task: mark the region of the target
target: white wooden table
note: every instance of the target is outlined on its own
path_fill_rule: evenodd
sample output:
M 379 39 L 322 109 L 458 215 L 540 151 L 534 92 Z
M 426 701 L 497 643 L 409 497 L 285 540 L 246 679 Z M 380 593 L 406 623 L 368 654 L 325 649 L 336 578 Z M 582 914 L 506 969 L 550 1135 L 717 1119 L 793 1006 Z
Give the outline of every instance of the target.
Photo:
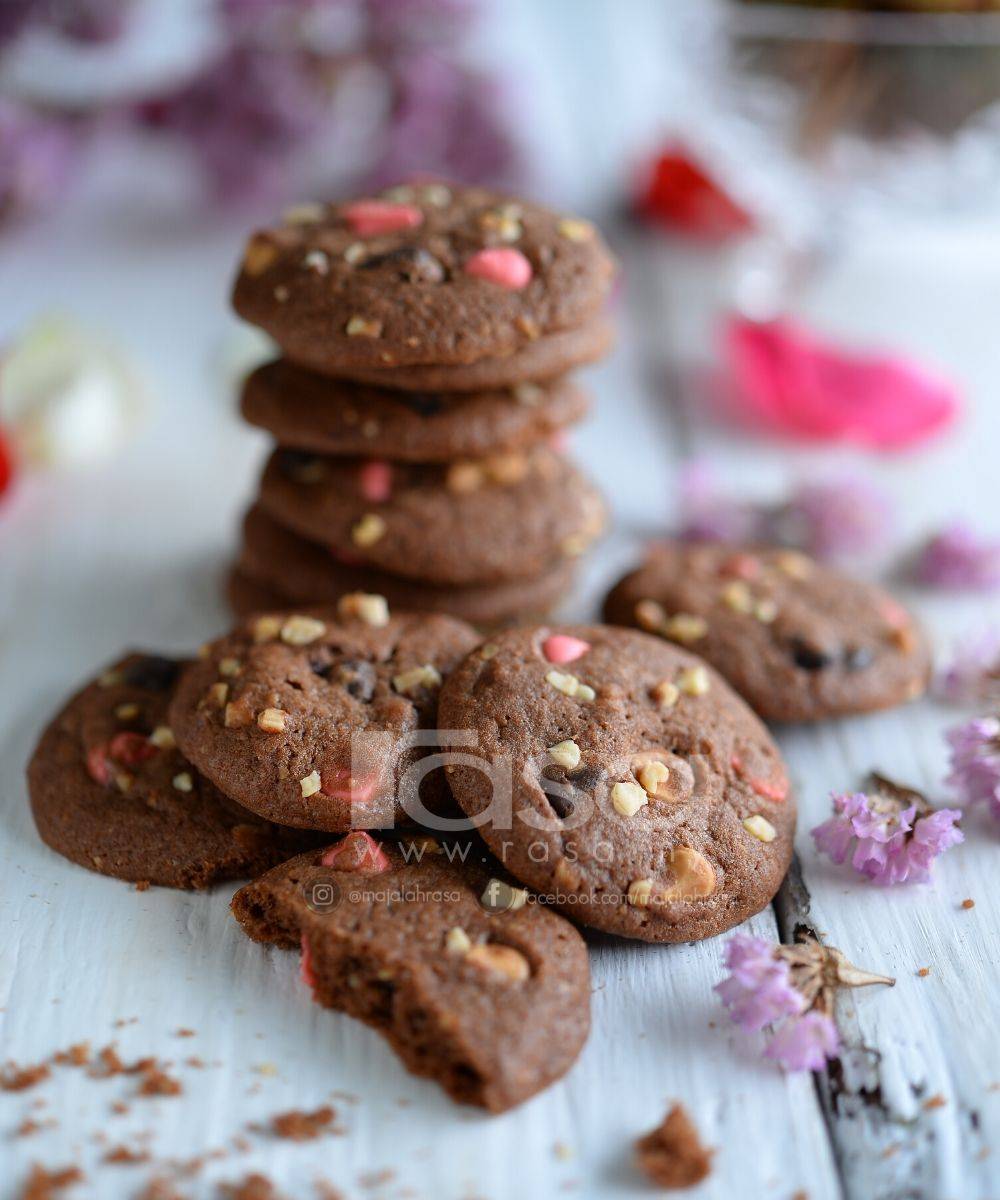
M 141 438 L 110 466 L 87 474 L 30 478 L 0 510 L 0 880 L 0 1057 L 31 1063 L 80 1040 L 174 1060 L 185 1096 L 132 1102 L 128 1115 L 109 1115 L 129 1081 L 96 1082 L 68 1069 L 26 1094 L 0 1094 L 0 1197 L 13 1196 L 30 1162 L 81 1163 L 89 1180 L 74 1193 L 111 1200 L 135 1194 L 150 1168 L 100 1165 L 102 1128 L 114 1145 L 150 1128 L 156 1159 L 210 1152 L 277 1111 L 318 1106 L 339 1090 L 359 1099 L 335 1102 L 350 1134 L 302 1146 L 251 1135 L 251 1153 L 208 1164 L 184 1194 L 211 1196 L 213 1181 L 261 1168 L 296 1198 L 321 1174 L 352 1196 L 460 1198 L 641 1197 L 651 1190 L 631 1165 L 631 1141 L 659 1120 L 669 1099 L 682 1099 L 718 1156 L 700 1197 L 986 1200 L 1000 1193 L 1000 1160 L 989 1155 L 1000 1134 L 1000 1057 L 995 1026 L 1000 977 L 995 829 L 979 818 L 966 822 L 967 842 L 944 856 L 931 887 L 876 890 L 816 857 L 807 831 L 828 813 L 828 791 L 853 788 L 873 766 L 942 799 L 943 727 L 956 716 L 925 702 L 886 715 L 778 732 L 801 799 L 800 873 L 748 929 L 770 939 L 806 923 L 865 967 L 897 976 L 897 987 L 851 994 L 838 1011 L 847 1052 L 831 1074 L 786 1076 L 739 1041 L 710 989 L 721 978 L 724 940 L 666 948 L 593 938 L 593 1036 L 570 1077 L 517 1111 L 496 1119 L 456 1107 L 433 1085 L 409 1078 L 377 1035 L 312 1005 L 297 979 L 297 957 L 249 944 L 228 915 L 229 886 L 196 896 L 156 888 L 144 893 L 69 865 L 39 843 L 28 815 L 22 771 L 38 730 L 71 687 L 128 644 L 183 651 L 218 631 L 225 621 L 217 586 L 264 442 L 235 419 L 227 357 L 236 329 L 225 310 L 225 290 L 242 234 L 239 224 L 183 229 L 158 200 L 155 174 L 138 190 L 130 165 L 109 166 L 69 212 L 0 245 L 0 332 L 5 338 L 39 312 L 61 307 L 120 338 L 151 381 L 156 401 Z M 490 37 L 536 75 L 537 97 L 525 110 L 526 133 L 544 153 L 546 193 L 605 222 L 624 260 L 627 284 L 619 353 L 590 376 L 600 402 L 594 419 L 574 437 L 577 453 L 610 495 L 617 525 L 569 612 L 583 618 L 648 535 L 669 527 L 678 462 L 708 452 L 735 488 L 777 487 L 797 473 L 851 462 L 880 479 L 900 501 L 900 542 L 958 512 L 998 528 L 995 449 L 1000 431 L 995 333 L 1000 289 L 1000 241 L 946 231 L 916 244 L 904 231 L 855 248 L 804 301 L 810 317 L 842 332 L 916 349 L 964 381 L 969 413 L 956 434 L 921 454 L 878 462 L 741 440 L 690 418 L 662 369 L 675 288 L 663 281 L 668 255 L 618 225 L 611 214 L 632 156 L 655 139 L 678 102 L 671 78 L 672 3 L 507 0 Z M 996 603 L 911 597 L 942 641 L 999 615 Z M 23 1139 L 9 1137 L 39 1095 L 59 1125 Z M 379 1187 L 362 1187 L 358 1177 L 388 1167 L 396 1176 Z M 210 1064 L 202 1070 L 181 1065 L 192 1054 Z

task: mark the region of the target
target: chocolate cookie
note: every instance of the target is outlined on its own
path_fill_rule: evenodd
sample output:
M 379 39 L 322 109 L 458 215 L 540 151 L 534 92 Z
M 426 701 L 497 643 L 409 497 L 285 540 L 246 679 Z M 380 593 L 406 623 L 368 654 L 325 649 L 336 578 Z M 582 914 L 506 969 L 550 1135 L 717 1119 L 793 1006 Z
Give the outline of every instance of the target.
M 302 855 L 263 876 L 234 896 L 233 913 L 251 939 L 303 949 L 302 976 L 317 1002 L 360 1019 L 381 1032 L 412 1073 L 436 1080 L 455 1101 L 479 1105 L 497 1114 L 521 1103 L 564 1075 L 580 1053 L 589 1029 L 589 969 L 585 943 L 570 923 L 538 904 L 526 903 L 527 895 L 477 865 L 453 864 L 432 841 L 422 857 L 409 857 L 414 843 L 380 844 L 359 831 L 326 850 Z
M 611 350 L 614 340 L 613 325 L 604 318 L 595 318 L 579 328 L 543 336 L 507 357 L 481 359 L 468 365 L 353 368 L 349 375 L 354 380 L 390 389 L 441 392 L 465 392 L 512 387 L 526 381 L 538 382 L 557 378 L 574 369 L 600 360 Z
M 428 776 L 422 789 L 420 731 L 435 728 L 437 694 L 443 677 L 480 639 L 468 625 L 445 616 L 390 615 L 382 596 L 345 596 L 336 608 L 311 609 L 297 614 L 266 614 L 243 621 L 232 633 L 210 644 L 181 677 L 169 714 L 180 748 L 211 781 L 250 810 L 287 825 L 337 831 L 353 828 L 386 828 L 407 814 L 418 819 L 417 797 L 436 812 L 446 791 L 439 771 Z
M 243 526 L 244 538 L 239 567 L 241 574 L 265 587 L 264 595 L 279 596 L 278 603 L 264 599 L 263 608 L 306 603 L 324 604 L 337 602 L 344 593 L 363 591 L 384 595 L 391 607 L 423 612 L 444 612 L 482 627 L 492 627 L 515 619 L 542 618 L 571 588 L 575 572 L 575 561 L 564 559 L 536 578 L 478 586 L 448 588 L 422 584 L 367 568 L 342 564 L 321 544 L 307 541 L 276 523 L 257 505 L 247 513 Z M 261 596 L 250 597 L 251 606 L 243 612 L 259 609 Z
M 763 718 L 782 721 L 808 721 L 890 707 L 922 695 L 928 681 L 931 661 L 926 643 L 913 618 L 890 596 L 877 587 L 843 575 L 794 551 L 771 547 L 738 548 L 708 543 L 677 543 L 658 547 L 643 566 L 623 578 L 605 600 L 604 615 L 609 622 L 640 627 L 686 645 L 711 662 Z
M 196 771 L 177 749 L 167 719 L 168 706 L 182 662 L 137 652 L 124 658 L 73 697 L 45 730 L 28 765 L 29 798 L 41 840 L 62 856 L 91 870 L 120 879 L 186 889 L 207 887 L 218 881 L 250 877 L 304 848 L 312 840 L 301 832 L 276 827 L 232 802 Z
M 779 751 L 761 722 L 717 674 L 696 657 L 650 635 L 603 625 L 514 629 L 493 637 L 453 672 L 441 694 L 439 728 L 472 732 L 473 743 L 457 738 L 451 748 L 461 759 L 447 767 L 451 790 L 496 855 L 516 877 L 585 924 L 647 941 L 688 941 L 719 934 L 769 904 L 791 860 L 795 810 Z
M 458 397 L 432 393 L 394 391 L 333 380 L 279 360 L 258 368 L 247 378 L 242 397 L 242 412 L 247 421 L 270 432 L 281 445 L 307 451 L 344 456 L 370 455 L 375 450 L 387 460 L 420 462 L 443 462 L 515 450 L 547 438 L 583 416 L 589 407 L 585 392 L 565 378 L 546 385 L 525 384 L 503 391 L 476 392 Z
M 287 213 L 282 226 L 256 233 L 249 242 L 232 297 L 237 312 L 272 335 L 290 359 L 326 373 L 349 376 L 358 370 L 472 364 L 485 359 L 505 359 L 545 336 L 576 329 L 597 317 L 606 299 L 614 271 L 613 261 L 596 230 L 587 222 L 479 189 L 431 183 L 390 188 L 378 198 L 328 205 L 301 205 Z
M 224 584 L 224 593 L 226 601 L 234 616 L 240 619 L 250 615 L 267 611 L 294 607 L 294 603 L 266 582 L 256 579 L 237 565 L 227 572 Z
M 261 483 L 259 503 L 275 520 L 310 540 L 326 544 L 348 564 L 368 566 L 425 583 L 459 586 L 533 577 L 551 570 L 560 558 L 577 558 L 603 529 L 606 513 L 598 493 L 574 466 L 550 449 L 537 446 L 533 451 L 456 462 L 447 467 L 315 457 L 279 448 L 267 463 Z

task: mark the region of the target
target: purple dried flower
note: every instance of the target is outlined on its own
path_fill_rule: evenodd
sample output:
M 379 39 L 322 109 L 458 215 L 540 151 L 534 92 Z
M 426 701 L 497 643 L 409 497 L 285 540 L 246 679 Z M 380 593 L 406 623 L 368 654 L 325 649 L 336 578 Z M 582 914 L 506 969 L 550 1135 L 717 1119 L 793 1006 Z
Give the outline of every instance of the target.
M 1000 586 L 1000 541 L 985 539 L 981 537 L 967 525 L 956 522 L 930 537 L 919 553 L 914 568 L 914 576 L 919 582 L 932 586 L 950 589 L 990 590 Z
M 966 639 L 956 646 L 952 661 L 937 674 L 933 690 L 937 698 L 952 704 L 1000 705 L 1000 633 L 996 630 L 986 630 Z
M 818 850 L 840 865 L 850 856 L 853 868 L 873 882 L 887 885 L 911 881 L 927 881 L 936 856 L 965 839 L 956 825 L 962 814 L 954 809 L 934 810 L 918 793 L 897 787 L 878 777 L 872 777 L 876 788 L 869 793 L 836 794 L 832 796 L 835 815 L 811 831 Z
M 835 1024 L 829 1015 L 837 988 L 865 986 L 877 983 L 892 985 L 894 980 L 864 972 L 850 964 L 840 951 L 812 940 L 792 945 L 777 945 L 747 935 L 737 934 L 726 945 L 725 962 L 730 974 L 715 987 L 734 1022 L 747 1032 L 756 1032 L 768 1025 L 777 1026 L 765 1046 L 765 1054 L 790 1070 L 819 1070 L 840 1048 Z
M 794 547 L 822 560 L 870 553 L 883 543 L 890 527 L 891 508 L 885 493 L 868 482 L 850 479 L 798 485 L 784 502 L 772 503 L 737 499 L 717 493 L 707 469 L 701 464 L 694 464 L 683 471 L 680 488 L 681 536 L 689 540 L 737 542 L 769 542 Z
M 0 97 L 0 222 L 45 208 L 60 195 L 77 161 L 78 137 L 71 122 L 47 117 Z
M 823 1068 L 827 1060 L 836 1056 L 839 1050 L 839 1035 L 833 1020 L 825 1013 L 814 1010 L 785 1022 L 774 1034 L 765 1050 L 765 1056 L 778 1062 L 786 1069 L 792 1071 L 804 1070 L 817 1071 Z
M 373 187 L 427 173 L 468 181 L 504 179 L 516 169 L 516 149 L 497 116 L 502 106 L 496 83 L 428 50 L 415 50 L 404 58 L 395 58 L 386 81 L 392 92 L 392 111 L 381 152 L 372 173 Z
M 987 804 L 993 817 L 1000 819 L 1000 721 L 995 717 L 982 717 L 952 728 L 945 735 L 951 749 L 950 760 L 951 771 L 945 783 L 952 788 L 959 798 L 960 803 L 971 806 L 979 804 Z
M 819 559 L 833 559 L 848 555 L 866 555 L 883 545 L 891 528 L 891 506 L 884 492 L 869 482 L 861 479 L 844 478 L 825 482 L 803 483 L 795 488 L 783 508 L 776 514 L 777 540 L 790 543 Z
M 767 540 L 767 510 L 759 504 L 738 500 L 718 493 L 710 470 L 703 462 L 688 463 L 682 468 L 679 482 L 680 536 L 684 540 L 739 543 Z
M 328 108 L 328 96 L 320 80 L 310 72 L 308 55 L 296 49 L 282 51 L 237 44 L 211 69 L 174 94 L 146 107 L 145 116 L 150 123 L 188 139 L 201 161 L 217 195 L 223 200 L 271 198 L 288 190 L 288 172 L 294 158 L 319 130 Z
M 737 934 L 726 944 L 725 963 L 730 975 L 715 987 L 732 1020 L 747 1032 L 755 1032 L 783 1017 L 803 1012 L 806 999 L 792 986 L 788 963 L 775 957 L 773 945 L 763 939 Z

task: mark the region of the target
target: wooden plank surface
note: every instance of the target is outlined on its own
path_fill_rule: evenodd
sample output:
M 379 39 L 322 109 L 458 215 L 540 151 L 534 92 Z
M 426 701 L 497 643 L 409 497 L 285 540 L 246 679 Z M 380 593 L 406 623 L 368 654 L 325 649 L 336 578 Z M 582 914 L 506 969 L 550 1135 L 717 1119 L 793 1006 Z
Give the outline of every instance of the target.
M 996 933 L 1000 904 L 991 885 L 997 833 L 972 821 L 967 842 L 946 855 L 932 887 L 881 892 L 816 859 L 807 830 L 826 815 L 828 790 L 852 787 L 873 766 L 940 797 L 944 765 L 940 729 L 952 716 L 927 702 L 887 715 L 780 733 L 802 803 L 799 878 L 748 928 L 767 938 L 806 922 L 865 966 L 898 976 L 897 987 L 850 996 L 839 1013 L 850 1052 L 834 1076 L 785 1076 L 734 1034 L 711 990 L 722 974 L 723 940 L 667 949 L 592 938 L 594 1033 L 567 1081 L 501 1119 L 457 1109 L 432 1086 L 407 1077 L 380 1038 L 312 1005 L 297 982 L 295 957 L 249 945 L 228 916 L 229 887 L 198 897 L 154 889 L 144 894 L 69 866 L 39 844 L 26 811 L 22 772 L 36 732 L 70 685 L 129 643 L 184 650 L 222 627 L 218 579 L 265 443 L 235 421 L 230 397 L 235 325 L 224 313 L 225 288 L 242 232 L 237 222 L 190 233 L 135 205 L 125 167 L 94 181 L 87 205 L 0 246 L 3 337 L 57 302 L 127 344 L 152 384 L 151 412 L 141 439 L 107 471 L 31 480 L 0 513 L 0 862 L 0 1057 L 32 1062 L 81 1039 L 175 1060 L 184 1097 L 131 1101 L 128 1115 L 109 1116 L 110 1102 L 130 1096 L 130 1080 L 99 1083 L 65 1069 L 36 1092 L 0 1095 L 0 1198 L 9 1196 L 33 1159 L 57 1166 L 78 1156 L 90 1179 L 80 1195 L 131 1197 L 149 1169 L 100 1165 L 99 1130 L 117 1143 L 150 1128 L 157 1159 L 210 1152 L 279 1110 L 312 1107 L 343 1091 L 360 1100 L 334 1099 L 349 1135 L 301 1147 L 250 1134 L 251 1152 L 210 1163 L 185 1192 L 209 1197 L 212 1181 L 261 1168 L 297 1198 L 322 1174 L 352 1196 L 450 1198 L 650 1195 L 631 1163 L 631 1140 L 658 1121 L 668 1100 L 682 1098 L 718 1156 L 700 1196 L 953 1200 L 996 1196 L 999 1062 L 993 1025 L 1000 970 Z M 691 454 L 709 454 L 735 488 L 775 488 L 830 457 L 737 439 L 699 419 L 696 394 L 663 371 L 669 328 L 705 300 L 685 283 L 688 264 L 626 230 L 614 206 L 636 149 L 654 141 L 677 99 L 677 24 L 683 5 L 618 0 L 508 0 L 487 42 L 514 55 L 538 85 L 522 120 L 544 160 L 541 191 L 608 224 L 626 265 L 622 340 L 615 357 L 589 375 L 599 401 L 593 420 L 574 437 L 575 451 L 611 497 L 617 523 L 568 612 L 584 618 L 648 535 L 669 526 L 678 464 Z M 810 314 L 838 329 L 916 347 L 966 381 L 972 412 L 959 435 L 919 457 L 876 464 L 839 454 L 835 465 L 871 467 L 899 499 L 903 540 L 956 511 L 995 521 L 996 365 L 993 349 L 999 255 L 960 242 L 914 248 L 901 238 L 859 248 L 807 296 Z M 987 618 L 983 603 L 916 600 L 943 642 Z M 22 1140 L 9 1136 L 41 1094 L 59 1125 Z M 358 1180 L 386 1167 L 397 1174 L 375 1189 Z

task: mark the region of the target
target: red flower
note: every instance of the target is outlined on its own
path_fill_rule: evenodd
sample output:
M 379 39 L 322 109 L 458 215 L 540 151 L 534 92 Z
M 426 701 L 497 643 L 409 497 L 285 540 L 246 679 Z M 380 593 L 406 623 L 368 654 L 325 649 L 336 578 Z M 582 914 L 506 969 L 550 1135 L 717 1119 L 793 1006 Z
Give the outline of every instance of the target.
M 640 216 L 673 232 L 716 243 L 745 233 L 753 228 L 755 223 L 750 213 L 728 194 L 682 146 L 676 145 L 667 149 L 654 163 L 635 205 Z
M 785 319 L 761 323 L 734 316 L 723 329 L 722 353 L 735 417 L 771 433 L 820 442 L 848 442 L 883 452 L 903 449 L 922 442 L 943 431 L 958 415 L 959 403 L 954 387 L 903 356 L 856 353 L 821 339 L 805 326 Z
M 14 476 L 14 467 L 13 456 L 10 444 L 0 429 L 0 496 L 9 488 Z

